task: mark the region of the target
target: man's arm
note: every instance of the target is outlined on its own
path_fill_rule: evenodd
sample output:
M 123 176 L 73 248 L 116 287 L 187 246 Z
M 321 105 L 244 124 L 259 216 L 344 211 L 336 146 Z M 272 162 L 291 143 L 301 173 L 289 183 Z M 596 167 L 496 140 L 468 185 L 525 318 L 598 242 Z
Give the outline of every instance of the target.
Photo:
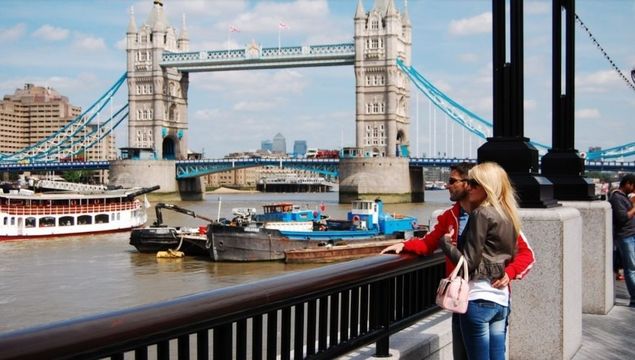
M 404 243 L 404 250 L 416 254 L 429 256 L 438 248 L 441 237 L 447 233 L 450 226 L 448 219 L 453 217 L 452 208 L 449 208 L 437 217 L 437 221 L 432 230 L 421 238 L 413 238 L 405 242 Z
M 520 232 L 517 239 L 517 251 L 516 255 L 506 267 L 505 271 L 511 280 L 520 280 L 528 273 L 535 263 L 535 255 L 527 240 L 522 232 Z
M 496 288 L 502 288 L 507 287 L 512 280 L 520 280 L 528 273 L 535 263 L 535 256 L 533 250 L 522 232 L 518 235 L 517 242 L 517 249 L 515 257 L 512 260 L 505 268 L 505 275 L 501 278 L 493 281 L 492 286 Z

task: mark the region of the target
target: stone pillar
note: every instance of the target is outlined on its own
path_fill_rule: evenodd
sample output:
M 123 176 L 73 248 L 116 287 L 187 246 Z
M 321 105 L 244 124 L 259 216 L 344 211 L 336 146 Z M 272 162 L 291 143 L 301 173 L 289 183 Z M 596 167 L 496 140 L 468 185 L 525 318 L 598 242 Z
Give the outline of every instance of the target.
M 409 168 L 409 160 L 406 158 L 397 158 L 376 157 L 372 158 L 341 158 L 339 165 L 340 170 L 339 203 L 349 203 L 353 200 L 358 199 L 368 199 L 373 200 L 379 197 L 385 203 L 407 203 L 411 202 L 411 186 Z
M 512 309 L 509 327 L 509 359 L 571 359 L 581 345 L 582 333 L 582 275 L 581 262 L 582 218 L 578 210 L 570 207 L 556 207 L 549 209 L 521 209 L 520 213 L 523 225 L 523 230 L 536 255 L 536 262 L 531 271 L 524 280 L 512 282 Z
M 154 193 L 176 193 L 177 189 L 175 161 L 165 160 L 119 160 L 111 162 L 111 170 L 109 176 L 111 185 L 118 185 L 124 187 L 149 187 L 159 185 L 160 189 Z
M 182 200 L 189 201 L 199 201 L 204 200 L 204 188 L 203 179 L 200 177 L 193 178 L 178 180 L 178 187 L 180 196 Z
M 610 204 L 605 201 L 562 201 L 563 206 L 579 209 L 582 217 L 582 294 L 582 312 L 588 314 L 595 314 L 606 315 L 613 307 L 615 300 L 612 261 L 612 212 Z
M 410 175 L 409 173 L 411 188 L 411 202 L 418 203 L 425 202 L 425 193 L 424 195 L 425 187 L 425 183 L 424 176 L 423 167 L 412 167 L 409 169 Z

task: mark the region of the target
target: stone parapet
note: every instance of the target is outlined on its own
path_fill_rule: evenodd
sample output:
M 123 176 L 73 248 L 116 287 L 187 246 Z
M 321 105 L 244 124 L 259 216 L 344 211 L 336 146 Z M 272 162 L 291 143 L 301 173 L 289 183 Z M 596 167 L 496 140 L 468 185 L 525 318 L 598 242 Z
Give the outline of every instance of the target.
M 581 264 L 582 218 L 578 209 L 567 207 L 558 207 L 547 209 L 521 209 L 520 213 L 523 225 L 523 231 L 535 253 L 536 262 L 526 278 L 512 283 L 512 308 L 509 327 L 509 359 L 571 359 L 581 345 L 582 331 L 582 268 Z
M 610 204 L 606 201 L 562 201 L 563 206 L 575 208 L 581 213 L 582 219 L 582 312 L 588 314 L 597 314 L 606 315 L 612 308 L 615 301 L 615 294 L 613 281 L 612 260 L 612 213 Z

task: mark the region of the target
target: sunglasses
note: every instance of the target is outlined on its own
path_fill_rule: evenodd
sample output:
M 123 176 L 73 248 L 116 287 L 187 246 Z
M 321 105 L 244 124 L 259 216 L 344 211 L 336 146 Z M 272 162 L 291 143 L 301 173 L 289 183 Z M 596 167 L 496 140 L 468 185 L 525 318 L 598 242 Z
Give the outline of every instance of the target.
M 468 179 L 464 180 L 467 181 L 467 182 L 471 187 L 478 186 L 480 185 L 478 181 L 474 179 Z
M 447 181 L 449 185 L 452 185 L 456 183 L 457 182 L 464 182 L 469 180 L 463 179 L 449 178 L 448 181 Z

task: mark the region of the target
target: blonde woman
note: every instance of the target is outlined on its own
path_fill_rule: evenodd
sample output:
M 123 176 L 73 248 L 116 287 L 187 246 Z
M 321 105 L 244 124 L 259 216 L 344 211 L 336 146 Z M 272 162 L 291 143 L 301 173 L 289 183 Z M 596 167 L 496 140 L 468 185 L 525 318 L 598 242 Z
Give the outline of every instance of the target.
M 505 343 L 510 300 L 509 287 L 505 286 L 501 288 L 492 285 L 505 276 L 505 268 L 515 255 L 517 238 L 520 233 L 520 223 L 515 192 L 505 171 L 497 163 L 487 162 L 475 166 L 468 173 L 468 187 L 469 217 L 466 227 L 459 238 L 456 247 L 450 242 L 455 229 L 446 234 L 440 245 L 447 256 L 456 264 L 462 254 L 467 259 L 470 275 L 470 289 L 467 313 L 459 315 L 459 322 L 467 354 L 469 359 L 505 359 Z

